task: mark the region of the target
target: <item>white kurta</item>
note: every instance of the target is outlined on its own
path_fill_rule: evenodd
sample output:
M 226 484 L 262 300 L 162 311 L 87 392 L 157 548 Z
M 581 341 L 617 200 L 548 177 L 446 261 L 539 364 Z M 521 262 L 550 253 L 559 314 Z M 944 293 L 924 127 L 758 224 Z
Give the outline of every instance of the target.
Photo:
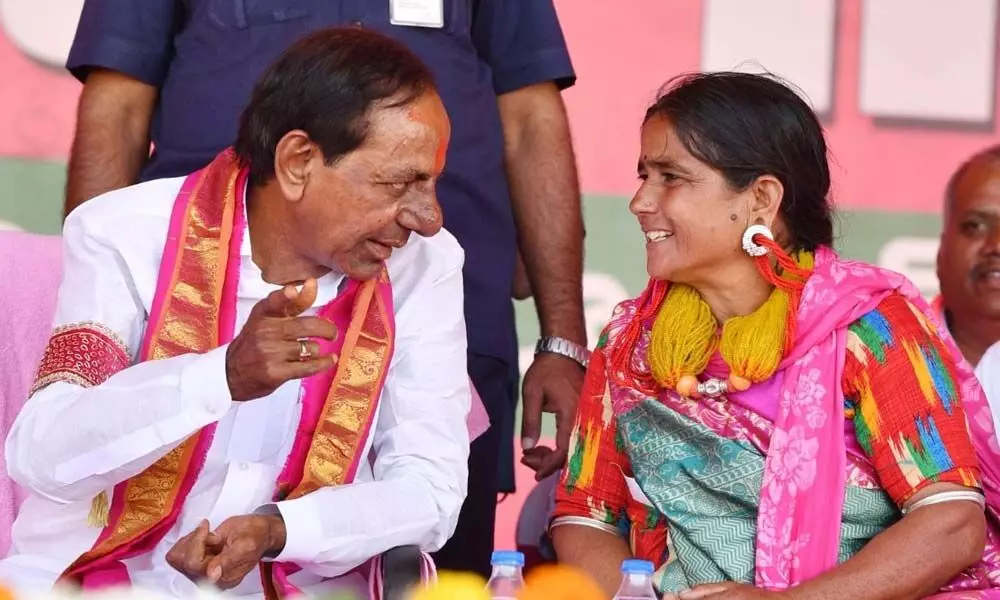
M 992 414 L 996 431 L 1000 433 L 1000 342 L 992 345 L 984 354 L 979 362 L 975 367 L 975 373 L 986 395 Z
M 288 382 L 268 397 L 242 403 L 231 400 L 225 375 L 225 346 L 201 355 L 187 355 L 132 366 L 89 390 L 63 381 L 41 390 L 27 402 L 6 439 L 6 458 L 11 477 L 31 492 L 13 528 L 11 556 L 0 563 L 0 579 L 22 589 L 48 588 L 69 564 L 94 544 L 100 530 L 86 525 L 92 497 L 145 469 L 201 427 L 219 422 L 203 471 L 185 503 L 179 520 L 151 554 L 126 561 L 133 584 L 189 597 L 194 585 L 166 564 L 165 553 L 205 517 L 215 526 L 230 516 L 248 514 L 270 502 L 278 475 L 290 451 L 301 408 L 299 381 Z M 278 560 L 298 563 L 304 570 L 292 577 L 292 582 L 310 589 L 324 578 L 338 576 L 392 547 L 415 543 L 427 552 L 440 548 L 453 532 L 466 491 L 469 443 L 466 422 L 471 397 L 466 368 L 466 336 L 463 307 L 462 250 L 450 233 L 444 231 L 429 239 L 415 235 L 387 261 L 395 305 L 396 343 L 366 461 L 353 485 L 322 489 L 299 499 L 276 503 L 287 525 L 287 543 Z M 172 205 L 183 178 L 147 182 L 96 198 L 74 211 L 64 225 L 65 269 L 54 325 L 95 322 L 114 330 L 126 344 L 133 359 L 137 356 L 152 301 Z M 264 282 L 251 254 L 249 234 L 244 236 L 238 293 L 237 329 L 243 326 L 253 305 L 278 287 Z M 335 298 L 344 276 L 331 274 L 320 279 L 316 308 Z M 260 595 L 259 574 L 254 570 L 234 593 Z

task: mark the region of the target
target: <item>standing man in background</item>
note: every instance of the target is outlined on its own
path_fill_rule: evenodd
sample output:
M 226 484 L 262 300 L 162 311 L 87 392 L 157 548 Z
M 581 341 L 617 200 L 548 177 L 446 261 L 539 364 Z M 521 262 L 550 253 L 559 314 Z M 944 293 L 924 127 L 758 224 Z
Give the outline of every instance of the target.
M 563 464 L 586 360 L 586 338 L 582 302 L 582 218 L 578 183 L 567 118 L 559 91 L 573 84 L 575 76 L 552 0 L 86 0 L 67 67 L 83 84 L 66 191 L 66 213 L 96 195 L 144 180 L 182 175 L 201 168 L 235 139 L 238 115 L 249 99 L 253 82 L 284 49 L 311 30 L 340 25 L 373 28 L 407 44 L 432 70 L 453 127 L 446 172 L 437 185 L 446 228 L 455 235 L 467 253 L 464 272 L 470 374 L 494 425 L 471 448 L 469 492 L 453 539 L 435 558 L 440 567 L 489 573 L 499 474 L 511 477 L 514 433 L 496 425 L 513 422 L 515 392 L 510 375 L 518 357 L 511 294 L 518 247 L 523 255 L 542 330 L 536 358 L 524 377 L 523 460 L 543 477 Z M 542 411 L 557 413 L 557 448 L 537 447 Z

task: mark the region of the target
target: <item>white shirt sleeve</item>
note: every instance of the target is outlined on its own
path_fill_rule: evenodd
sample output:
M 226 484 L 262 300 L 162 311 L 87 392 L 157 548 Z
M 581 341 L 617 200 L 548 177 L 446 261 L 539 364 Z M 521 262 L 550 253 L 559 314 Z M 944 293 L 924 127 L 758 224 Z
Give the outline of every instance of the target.
M 975 368 L 975 373 L 986 396 L 993 418 L 996 431 L 1000 433 L 1000 341 L 989 347 Z
M 381 405 L 373 440 L 375 481 L 318 490 L 301 498 L 276 503 L 286 525 L 287 537 L 284 549 L 275 560 L 293 562 L 321 576 L 331 577 L 343 574 L 371 558 L 399 545 L 416 545 L 429 552 L 439 549 L 453 533 L 467 491 L 469 440 L 466 420 L 471 404 L 471 391 L 467 371 L 466 337 L 460 252 L 458 258 L 451 261 L 445 273 L 415 291 L 397 314 L 396 351 L 382 394 Z
M 8 434 L 5 450 L 9 474 L 18 484 L 52 500 L 67 503 L 90 498 L 145 469 L 193 433 L 224 415 L 232 404 L 225 373 L 225 346 L 207 353 L 149 362 L 126 368 L 95 387 L 86 388 L 71 382 L 58 381 L 38 391 L 26 402 Z M 135 360 L 146 323 L 146 312 L 136 290 L 129 262 L 137 257 L 125 255 L 103 234 L 85 205 L 68 216 L 64 231 L 64 274 L 56 310 L 55 325 L 94 324 L 112 330 L 126 346 L 131 361 Z M 143 268 L 157 269 L 157 265 L 142 264 Z

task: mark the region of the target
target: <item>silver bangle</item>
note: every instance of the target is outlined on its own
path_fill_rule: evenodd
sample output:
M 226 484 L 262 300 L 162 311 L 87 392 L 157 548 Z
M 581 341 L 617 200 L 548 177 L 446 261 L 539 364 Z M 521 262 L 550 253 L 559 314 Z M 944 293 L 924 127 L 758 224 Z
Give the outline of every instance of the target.
M 549 532 L 560 526 L 573 525 L 588 527 L 606 532 L 622 538 L 621 532 L 615 527 L 604 522 L 592 518 L 573 516 L 564 516 L 553 519 L 548 528 Z
M 980 508 L 985 509 L 986 504 L 984 495 L 978 491 L 968 490 L 943 491 L 933 494 L 914 503 L 908 507 L 902 509 L 902 513 L 905 515 L 919 508 L 946 502 L 959 501 L 969 501 L 978 504 Z
M 552 336 L 540 337 L 535 348 L 535 355 L 542 353 L 551 353 L 560 355 L 575 361 L 586 369 L 589 363 L 591 352 L 581 345 L 564 338 Z

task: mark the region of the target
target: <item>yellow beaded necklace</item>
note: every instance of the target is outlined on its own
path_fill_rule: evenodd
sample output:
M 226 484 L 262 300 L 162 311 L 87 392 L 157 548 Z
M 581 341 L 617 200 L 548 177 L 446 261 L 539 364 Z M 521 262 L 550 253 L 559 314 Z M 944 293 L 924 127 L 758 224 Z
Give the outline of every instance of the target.
M 790 320 L 794 319 L 794 310 L 789 307 L 798 300 L 788 292 L 794 286 L 776 286 L 766 301 L 751 314 L 726 320 L 720 328 L 708 305 L 693 287 L 681 284 L 670 284 L 666 297 L 656 316 L 651 332 L 648 356 L 652 377 L 658 384 L 668 389 L 674 389 L 686 396 L 698 396 L 698 376 L 703 372 L 717 349 L 732 372 L 726 384 L 729 391 L 742 391 L 773 376 L 786 350 Z M 794 258 L 796 265 L 805 270 L 812 270 L 814 254 L 800 251 Z

